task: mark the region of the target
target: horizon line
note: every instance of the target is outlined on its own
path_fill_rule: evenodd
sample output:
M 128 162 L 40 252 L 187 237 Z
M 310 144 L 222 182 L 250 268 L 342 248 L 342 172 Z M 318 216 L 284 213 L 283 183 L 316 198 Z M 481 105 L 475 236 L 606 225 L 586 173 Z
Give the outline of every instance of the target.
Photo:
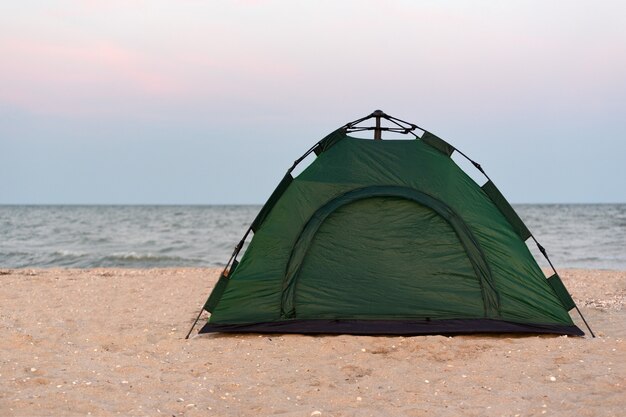
M 266 203 L 0 203 L 0 206 L 8 207 L 9 206 L 139 206 L 162 206 L 164 207 L 187 206 L 262 206 Z M 626 202 L 522 202 L 509 202 L 513 205 L 624 205 Z

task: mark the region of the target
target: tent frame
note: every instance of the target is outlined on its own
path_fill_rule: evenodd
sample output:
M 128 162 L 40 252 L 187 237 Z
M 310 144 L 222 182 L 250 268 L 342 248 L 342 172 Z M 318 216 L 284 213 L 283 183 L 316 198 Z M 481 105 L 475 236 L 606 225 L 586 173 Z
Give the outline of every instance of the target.
M 467 155 L 430 132 L 416 125 L 389 115 L 380 110 L 376 110 L 370 114 L 348 123 L 341 128 L 347 133 L 366 131 L 374 131 L 374 140 L 382 140 L 382 131 L 404 134 L 411 134 L 416 139 L 420 139 L 449 156 L 455 151 L 473 165 L 487 180 L 487 184 L 494 184 L 480 164 L 471 159 Z M 265 208 L 274 196 L 270 196 L 258 215 L 248 228 L 240 241 L 235 247 L 232 254 L 221 273 L 219 278 L 227 278 L 230 272 L 237 264 L 237 258 L 251 231 L 254 231 L 256 225 Z M 523 230 L 521 237 L 526 242 L 530 237 L 549 264 L 554 274 L 558 278 L 558 273 L 548 255 L 546 250 L 526 227 L 511 207 L 507 206 L 513 211 L 514 219 L 510 219 L 510 216 L 504 215 L 510 220 L 515 220 L 515 223 L 519 222 Z M 317 154 L 321 153 L 326 137 L 319 141 L 304 153 L 300 158 L 296 159 L 292 165 L 287 171 L 284 178 L 292 179 L 291 174 L 298 165 L 313 152 Z M 594 339 L 595 335 L 576 303 L 568 296 L 571 303 Z M 205 302 L 184 339 L 188 339 L 205 309 Z M 359 124 L 373 118 L 375 119 L 375 126 L 358 126 Z M 383 118 L 396 126 L 385 127 L 380 124 Z M 414 133 L 415 129 L 423 132 L 421 137 Z M 501 211 L 504 207 L 498 206 Z

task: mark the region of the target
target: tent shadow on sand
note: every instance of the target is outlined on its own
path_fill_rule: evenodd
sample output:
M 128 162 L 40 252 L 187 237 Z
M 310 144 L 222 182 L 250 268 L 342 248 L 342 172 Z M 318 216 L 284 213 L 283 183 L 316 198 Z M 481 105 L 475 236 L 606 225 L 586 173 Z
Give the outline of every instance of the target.
M 541 246 L 479 164 L 439 137 L 415 125 L 378 111 L 343 126 L 318 142 L 293 164 L 267 201 L 236 248 L 198 317 L 205 311 L 212 314 L 199 333 L 228 332 L 379 335 L 462 334 L 556 334 L 578 336 L 585 335 L 573 322 L 568 312 L 577 307 Z M 481 186 L 464 172 L 450 156 L 456 152 L 466 158 L 487 180 Z M 547 278 L 528 249 L 526 241 L 533 239 L 555 273 Z M 298 164 L 314 152 L 317 158 L 296 177 L 291 175 Z M 382 132 L 411 135 L 412 139 L 382 139 Z M 374 140 L 357 138 L 349 134 L 370 130 L 374 132 Z M 241 260 L 237 259 L 246 239 L 252 231 L 253 237 Z M 371 118 L 375 126 L 362 125 Z

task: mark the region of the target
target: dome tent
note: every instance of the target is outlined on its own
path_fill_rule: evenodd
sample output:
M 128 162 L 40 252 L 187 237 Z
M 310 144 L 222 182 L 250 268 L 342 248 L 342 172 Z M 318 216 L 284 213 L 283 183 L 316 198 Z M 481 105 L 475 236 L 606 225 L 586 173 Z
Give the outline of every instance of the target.
M 367 117 L 351 122 L 322 139 L 294 163 L 265 204 L 236 248 L 203 308 L 212 314 L 200 332 L 344 333 L 349 334 L 448 334 L 494 332 L 549 333 L 575 335 L 585 334 L 573 323 L 568 311 L 576 306 L 556 272 L 547 279 L 524 242 L 533 236 L 481 167 L 445 141 L 427 131 L 377 110 Z M 460 152 L 489 180 L 480 187 L 451 158 L 452 152 Z M 318 157 L 295 178 L 291 174 L 296 166 L 313 151 Z M 413 140 L 379 140 L 383 131 L 412 134 Z M 349 133 L 373 129 L 375 140 L 354 138 Z M 241 260 L 236 260 L 250 231 L 254 235 Z M 376 126 L 362 127 L 361 122 L 375 118 Z M 381 127 L 381 119 L 386 120 L 390 127 Z

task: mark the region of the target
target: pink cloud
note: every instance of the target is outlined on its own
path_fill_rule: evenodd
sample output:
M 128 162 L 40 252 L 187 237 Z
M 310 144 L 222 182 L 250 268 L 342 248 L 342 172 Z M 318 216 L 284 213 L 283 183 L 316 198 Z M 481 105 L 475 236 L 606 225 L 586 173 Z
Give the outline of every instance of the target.
M 156 64 L 133 50 L 105 42 L 86 44 L 75 43 L 70 45 L 29 39 L 14 39 L 0 41 L 0 54 L 6 58 L 5 62 L 0 68 L 0 100 L 35 111 L 42 112 L 89 111 L 84 105 L 90 102 L 107 101 L 121 96 L 133 98 L 164 98 L 176 96 L 182 91 L 183 87 L 179 81 L 159 71 Z
M 239 99 L 244 100 L 264 100 L 282 94 L 292 94 L 298 87 L 303 72 L 298 65 L 282 58 L 278 52 L 256 49 L 235 39 L 225 46 L 213 36 L 199 34 L 193 39 L 193 33 L 176 40 L 176 48 L 166 45 L 137 51 L 111 42 L 74 40 L 67 42 L 35 40 L 31 38 L 13 38 L 0 40 L 0 55 L 10 58 L 0 68 L 0 101 L 34 112 L 75 115 L 80 114 L 114 114 L 134 112 L 159 104 L 186 103 Z

